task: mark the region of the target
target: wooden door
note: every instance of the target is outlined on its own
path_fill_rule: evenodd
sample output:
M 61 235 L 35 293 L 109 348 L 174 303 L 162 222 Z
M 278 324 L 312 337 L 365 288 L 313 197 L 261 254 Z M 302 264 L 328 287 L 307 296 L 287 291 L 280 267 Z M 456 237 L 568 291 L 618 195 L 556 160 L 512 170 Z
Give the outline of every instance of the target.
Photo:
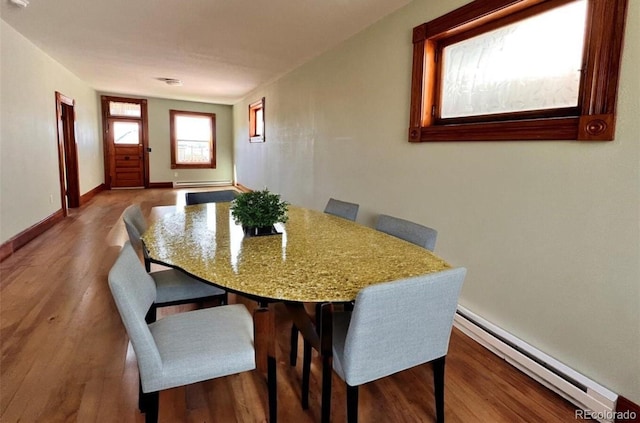
M 144 187 L 144 159 L 142 129 L 141 122 L 137 120 L 125 119 L 109 118 L 107 137 L 109 154 L 109 169 L 112 188 L 121 188 Z
M 77 150 L 75 138 L 74 106 L 62 103 L 61 108 L 62 112 L 61 117 L 63 125 L 64 142 L 64 156 L 66 183 L 66 195 L 69 208 L 76 208 L 80 206 L 80 194 L 78 170 L 78 163 Z
M 102 96 L 103 133 L 105 184 L 108 189 L 117 188 L 143 188 L 148 186 L 149 174 L 148 125 L 147 110 L 147 101 L 143 99 L 128 98 L 120 97 Z
M 75 100 L 64 95 L 56 91 L 56 111 L 58 138 L 59 177 L 60 183 L 61 203 L 63 214 L 66 217 L 68 213 L 68 208 L 76 208 L 80 206 L 79 170 L 77 147 L 75 137 Z

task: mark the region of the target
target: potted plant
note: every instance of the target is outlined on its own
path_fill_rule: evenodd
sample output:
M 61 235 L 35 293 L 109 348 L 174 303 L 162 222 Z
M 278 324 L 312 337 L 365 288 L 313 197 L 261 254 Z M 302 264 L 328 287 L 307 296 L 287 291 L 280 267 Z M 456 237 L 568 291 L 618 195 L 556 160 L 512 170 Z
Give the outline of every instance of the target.
M 242 225 L 245 234 L 249 236 L 254 236 L 274 234 L 278 234 L 273 225 L 278 222 L 285 223 L 288 219 L 287 213 L 288 209 L 288 203 L 280 199 L 280 195 L 269 192 L 266 188 L 261 191 L 255 191 L 243 193 L 237 196 L 231 205 L 231 209 L 232 215 L 236 223 Z

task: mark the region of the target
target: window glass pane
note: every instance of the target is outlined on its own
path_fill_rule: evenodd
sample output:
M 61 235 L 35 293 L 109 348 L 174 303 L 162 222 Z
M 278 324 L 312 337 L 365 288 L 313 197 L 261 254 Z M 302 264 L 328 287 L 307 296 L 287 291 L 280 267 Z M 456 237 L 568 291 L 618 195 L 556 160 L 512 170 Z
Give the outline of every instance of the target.
M 261 107 L 260 109 L 256 109 L 255 114 L 255 122 L 256 127 L 255 134 L 257 136 L 259 136 L 263 134 L 263 127 L 264 123 L 263 116 L 263 110 Z
M 177 133 L 176 135 L 179 140 L 186 140 L 209 141 L 211 138 L 211 119 L 208 117 L 184 116 L 177 115 L 175 120 Z
M 139 134 L 139 123 L 135 122 L 121 122 L 117 121 L 113 123 L 113 128 L 114 144 L 139 144 L 140 137 Z
M 210 145 L 212 137 L 211 117 L 187 116 L 176 115 L 175 121 L 177 144 L 177 162 L 187 164 L 211 163 L 210 150 Z
M 141 117 L 141 105 L 134 103 L 119 102 L 109 101 L 109 112 L 111 116 Z
M 210 163 L 211 159 L 209 154 L 210 150 L 208 142 L 186 141 L 178 140 L 177 163 L 188 164 Z
M 586 17 L 587 0 L 580 0 L 449 46 L 443 49 L 443 79 L 441 117 L 446 118 L 577 106 L 580 81 Z

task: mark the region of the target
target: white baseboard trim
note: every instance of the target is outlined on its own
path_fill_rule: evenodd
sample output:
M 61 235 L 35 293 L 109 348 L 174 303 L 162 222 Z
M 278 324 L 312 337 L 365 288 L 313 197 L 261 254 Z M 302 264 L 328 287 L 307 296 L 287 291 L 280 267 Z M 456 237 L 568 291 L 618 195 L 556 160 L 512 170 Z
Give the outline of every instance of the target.
M 532 378 L 560 395 L 581 409 L 592 413 L 602 423 L 613 423 L 618 395 L 539 350 L 461 306 L 458 307 L 454 320 L 454 326 L 489 350 Z

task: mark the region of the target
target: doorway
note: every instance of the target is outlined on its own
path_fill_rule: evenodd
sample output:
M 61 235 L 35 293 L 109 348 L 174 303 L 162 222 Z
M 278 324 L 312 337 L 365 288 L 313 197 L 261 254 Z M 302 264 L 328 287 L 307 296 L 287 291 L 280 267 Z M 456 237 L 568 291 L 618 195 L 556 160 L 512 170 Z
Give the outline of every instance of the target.
M 75 137 L 75 100 L 68 97 L 56 91 L 56 112 L 58 135 L 58 147 L 61 202 L 64 216 L 68 215 L 68 208 L 76 208 L 80 206 L 80 197 L 79 176 L 77 147 Z
M 144 188 L 148 186 L 149 174 L 148 166 L 147 105 L 146 100 L 141 99 L 102 96 L 102 103 L 105 155 L 105 184 L 109 189 L 118 188 Z

